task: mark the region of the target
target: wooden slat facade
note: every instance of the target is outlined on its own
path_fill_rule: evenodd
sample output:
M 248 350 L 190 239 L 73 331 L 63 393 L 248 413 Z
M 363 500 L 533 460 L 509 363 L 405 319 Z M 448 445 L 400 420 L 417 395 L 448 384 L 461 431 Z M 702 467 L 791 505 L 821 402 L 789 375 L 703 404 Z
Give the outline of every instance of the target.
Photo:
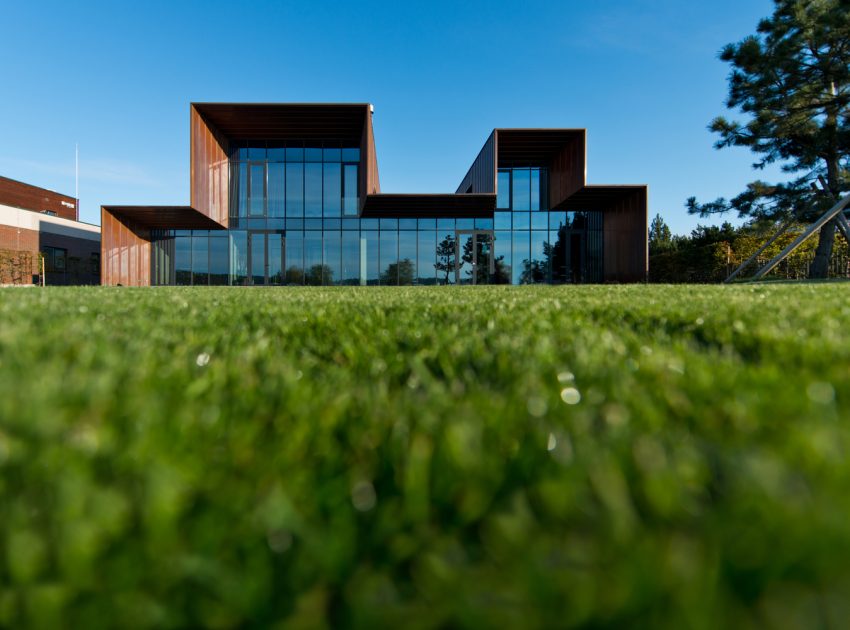
M 191 137 L 190 164 L 190 205 L 197 210 L 223 226 L 227 226 L 229 213 L 228 209 L 230 180 L 229 157 L 229 144 L 227 138 L 208 123 L 194 105 L 190 108 L 190 133 Z
M 549 207 L 554 207 L 561 203 L 582 188 L 586 182 L 586 134 L 583 129 L 582 132 L 569 139 L 557 153 L 549 166 Z
M 647 199 L 647 187 L 634 187 L 637 188 L 603 211 L 603 273 L 605 282 L 646 282 L 648 272 Z
M 360 188 L 360 210 L 363 210 L 367 195 L 380 194 L 381 192 L 378 171 L 377 158 L 371 108 L 366 106 L 364 116 L 365 116 L 360 146 L 359 184 Z
M 497 133 L 495 129 L 490 135 L 459 186 L 456 192 L 460 194 L 473 193 L 497 193 L 497 166 L 496 162 L 497 148 Z
M 47 211 L 65 219 L 78 220 L 78 205 L 76 200 L 72 197 L 49 190 L 4 177 L 0 177 L 0 204 L 37 212 Z
M 151 254 L 150 229 L 115 216 L 107 209 L 101 207 L 101 284 L 106 285 L 139 286 L 150 286 L 151 276 Z

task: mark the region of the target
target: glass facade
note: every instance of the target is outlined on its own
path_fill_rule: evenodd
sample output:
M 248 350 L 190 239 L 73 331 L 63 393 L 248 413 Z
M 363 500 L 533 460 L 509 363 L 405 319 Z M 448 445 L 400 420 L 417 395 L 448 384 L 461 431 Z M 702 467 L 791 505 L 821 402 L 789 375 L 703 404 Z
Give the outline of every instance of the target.
M 157 285 L 394 285 L 580 283 L 602 281 L 602 213 L 592 211 L 570 212 L 548 210 L 548 174 L 545 168 L 499 169 L 497 207 L 493 218 L 358 218 L 359 148 L 338 146 L 309 146 L 303 143 L 255 146 L 246 143 L 233 149 L 231 160 L 230 230 L 155 230 L 152 235 L 152 280 Z

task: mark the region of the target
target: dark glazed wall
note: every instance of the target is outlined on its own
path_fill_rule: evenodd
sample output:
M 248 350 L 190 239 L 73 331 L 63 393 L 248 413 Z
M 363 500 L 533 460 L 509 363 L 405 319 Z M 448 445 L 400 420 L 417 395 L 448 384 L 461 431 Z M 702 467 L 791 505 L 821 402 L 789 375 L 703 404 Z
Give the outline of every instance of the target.
M 497 179 L 496 174 L 497 132 L 493 131 L 487 140 L 455 193 L 496 193 Z
M 118 218 L 102 207 L 101 212 L 101 285 L 150 286 L 151 274 L 150 254 L 151 250 L 149 229 Z
M 228 223 L 229 184 L 230 180 L 228 155 L 229 149 L 227 138 L 206 122 L 193 104 L 190 108 L 190 133 L 191 137 L 190 176 L 190 205 L 203 214 L 220 224 L 226 227 Z
M 642 187 L 623 197 L 603 212 L 603 269 L 605 282 L 642 282 L 646 280 L 648 269 L 647 202 L 647 189 Z

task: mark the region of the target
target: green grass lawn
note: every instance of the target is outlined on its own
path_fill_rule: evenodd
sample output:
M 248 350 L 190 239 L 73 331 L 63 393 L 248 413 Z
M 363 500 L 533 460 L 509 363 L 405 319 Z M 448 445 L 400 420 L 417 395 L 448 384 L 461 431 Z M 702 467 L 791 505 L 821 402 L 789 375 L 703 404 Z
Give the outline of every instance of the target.
M 155 288 L 0 289 L 0 626 L 59 625 L 70 627 L 260 626 L 449 627 L 655 626 L 668 627 L 845 627 L 850 609 L 850 286 L 839 284 L 715 287 L 692 286 L 301 289 Z

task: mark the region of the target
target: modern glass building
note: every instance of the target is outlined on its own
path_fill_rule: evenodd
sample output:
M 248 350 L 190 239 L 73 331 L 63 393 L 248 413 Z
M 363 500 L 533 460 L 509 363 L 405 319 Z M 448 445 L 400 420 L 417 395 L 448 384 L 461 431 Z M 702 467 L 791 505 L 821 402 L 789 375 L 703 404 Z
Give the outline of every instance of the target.
M 454 194 L 389 194 L 380 192 L 370 105 L 226 104 L 193 104 L 190 108 L 191 138 L 191 206 L 181 207 L 102 206 L 104 284 L 139 285 L 223 285 L 246 286 L 293 285 L 416 285 L 634 282 L 645 280 L 647 268 L 646 186 L 588 186 L 585 182 L 585 129 L 495 129 Z

